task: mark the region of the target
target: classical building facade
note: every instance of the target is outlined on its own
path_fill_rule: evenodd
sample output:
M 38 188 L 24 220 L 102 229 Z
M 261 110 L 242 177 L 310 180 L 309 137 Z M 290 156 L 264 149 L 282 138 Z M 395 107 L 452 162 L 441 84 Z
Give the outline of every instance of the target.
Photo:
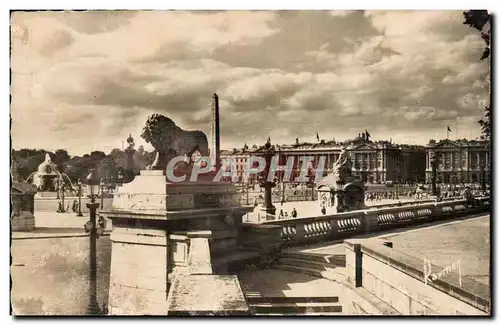
M 480 183 L 483 176 L 487 182 L 490 177 L 490 162 L 491 156 L 489 150 L 489 143 L 485 141 L 462 139 L 464 140 L 442 140 L 438 142 L 431 140 L 426 147 L 426 182 L 431 183 L 432 172 L 431 159 L 434 154 L 437 161 L 436 171 L 438 183 L 456 184 L 461 183 Z
M 279 157 L 279 165 L 285 166 L 289 159 L 293 157 L 293 166 L 291 176 L 291 181 L 298 181 L 302 169 L 307 170 L 306 166 L 302 166 L 302 157 L 309 156 L 313 157 L 312 168 L 316 168 L 321 158 L 325 159 L 325 165 L 324 175 L 330 173 L 335 162 L 338 158 L 343 146 L 350 152 L 353 165 L 352 173 L 362 181 L 372 183 L 384 183 L 388 181 L 399 182 L 425 182 L 425 146 L 411 146 L 394 144 L 388 141 L 379 141 L 375 142 L 360 134 L 357 138 L 343 142 L 329 141 L 321 141 L 317 143 L 297 143 L 290 145 L 275 145 L 276 153 Z M 221 160 L 230 157 L 236 159 L 237 173 L 241 179 L 247 164 L 248 156 L 262 154 L 263 147 L 254 146 L 250 148 L 246 147 L 242 149 L 225 150 L 221 151 Z M 285 172 L 277 172 L 277 177 L 281 178 Z

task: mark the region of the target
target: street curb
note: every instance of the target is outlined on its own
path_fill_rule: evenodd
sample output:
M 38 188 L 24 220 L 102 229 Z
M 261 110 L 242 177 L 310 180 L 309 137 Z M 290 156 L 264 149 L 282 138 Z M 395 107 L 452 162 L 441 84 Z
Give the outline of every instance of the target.
M 13 237 L 11 238 L 13 241 L 16 240 L 45 239 L 69 238 L 89 237 L 88 236 L 90 235 L 86 233 L 78 233 L 72 234 L 64 233 L 59 235 L 55 234 L 47 235 L 34 236 L 33 234 L 26 234 L 26 236 L 17 237 L 17 238 Z M 106 231 L 101 237 L 110 235 L 110 231 Z M 17 233 L 22 233 L 20 232 L 14 232 Z

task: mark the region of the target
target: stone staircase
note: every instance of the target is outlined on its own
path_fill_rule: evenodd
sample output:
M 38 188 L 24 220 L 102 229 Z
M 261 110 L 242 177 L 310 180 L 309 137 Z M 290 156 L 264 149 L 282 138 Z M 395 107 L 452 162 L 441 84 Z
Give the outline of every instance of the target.
M 258 293 L 249 292 L 245 294 L 246 299 L 252 315 L 255 316 L 321 316 L 342 315 L 342 306 L 339 302 L 339 298 L 335 296 L 302 297 L 290 296 L 263 296 Z
M 341 283 L 344 282 L 347 276 L 345 266 L 345 254 L 341 254 L 323 255 L 310 253 L 292 252 L 283 252 L 277 263 L 273 264 L 273 268 L 286 271 L 305 274 L 320 278 L 324 278 L 330 280 Z

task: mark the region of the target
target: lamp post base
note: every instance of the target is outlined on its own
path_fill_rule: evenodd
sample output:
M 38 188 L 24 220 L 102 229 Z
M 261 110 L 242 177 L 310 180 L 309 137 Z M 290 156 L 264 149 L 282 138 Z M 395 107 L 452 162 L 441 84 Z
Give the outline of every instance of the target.
M 95 316 L 103 314 L 102 313 L 101 309 L 99 306 L 97 302 L 93 303 L 89 303 L 88 307 L 87 308 L 87 314 L 91 316 Z
M 79 217 L 83 217 L 84 215 L 80 212 L 78 212 L 76 216 Z
M 273 217 L 276 213 L 276 208 L 273 204 L 272 206 L 266 206 L 262 207 L 261 211 L 266 213 L 268 215 L 273 215 Z

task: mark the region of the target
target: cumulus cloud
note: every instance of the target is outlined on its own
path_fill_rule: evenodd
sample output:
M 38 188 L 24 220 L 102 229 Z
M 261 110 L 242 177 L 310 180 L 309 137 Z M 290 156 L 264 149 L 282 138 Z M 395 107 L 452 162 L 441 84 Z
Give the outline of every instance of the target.
M 273 12 L 269 11 L 237 12 L 130 11 L 126 12 L 41 12 L 17 13 L 12 16 L 12 134 L 14 147 L 68 148 L 71 153 L 80 154 L 94 149 L 110 150 L 121 145 L 121 141 L 131 132 L 140 144 L 138 135 L 147 116 L 153 112 L 168 115 L 184 128 L 210 132 L 210 104 L 212 93 L 217 92 L 220 96 L 222 147 L 233 147 L 262 142 L 270 136 L 277 142 L 292 142 L 297 138 L 314 141 L 318 132 L 323 139 L 352 137 L 367 127 L 375 140 L 392 137 L 394 141 L 426 143 L 431 137 L 442 135 L 446 125 L 461 123 L 462 136 L 478 136 L 479 130 L 476 121 L 481 118 L 481 107 L 486 104 L 489 93 L 489 66 L 479 60 L 484 47 L 478 33 L 462 24 L 461 11 L 368 12 L 364 11 L 332 12 Z

